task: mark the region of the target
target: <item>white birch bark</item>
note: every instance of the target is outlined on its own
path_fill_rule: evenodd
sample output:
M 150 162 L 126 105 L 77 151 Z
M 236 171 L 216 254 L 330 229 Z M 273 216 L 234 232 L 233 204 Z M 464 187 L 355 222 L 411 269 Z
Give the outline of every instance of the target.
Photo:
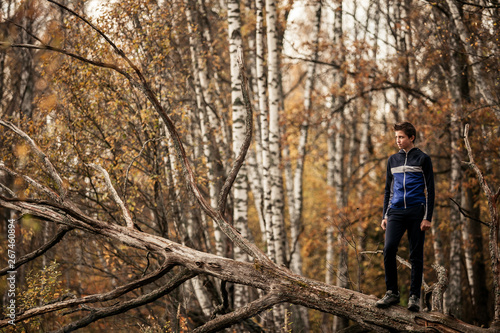
M 267 84 L 266 71 L 264 65 L 264 61 L 266 57 L 265 50 L 264 8 L 264 0 L 256 0 L 256 66 L 258 94 L 260 131 L 260 146 L 262 165 L 262 179 L 263 199 L 262 208 L 265 225 L 265 229 L 263 229 L 263 234 L 268 256 L 274 261 L 276 260 L 272 222 L 271 184 L 270 166 L 271 160 L 269 149 L 269 111 L 267 93 Z
M 189 40 L 193 74 L 198 112 L 203 146 L 203 151 L 206 161 L 208 185 L 209 189 L 210 203 L 213 208 L 217 206 L 217 198 L 219 190 L 219 186 L 217 186 L 217 178 L 215 172 L 214 149 L 212 145 L 210 124 L 208 112 L 204 99 L 209 97 L 204 95 L 204 91 L 208 91 L 208 75 L 205 67 L 202 62 L 200 54 L 200 44 L 196 34 L 193 28 L 195 25 L 190 0 L 185 0 L 185 12 L 188 23 Z M 215 250 L 218 255 L 225 256 L 225 239 L 222 232 L 218 226 L 214 223 Z
M 282 209 L 284 204 L 281 172 L 280 135 L 279 119 L 280 103 L 281 98 L 280 93 L 280 67 L 278 43 L 277 19 L 276 0 L 266 0 L 266 9 L 268 60 L 268 80 L 269 112 L 269 144 L 270 164 L 271 194 L 272 220 L 272 226 L 274 241 L 274 246 L 276 263 L 281 265 L 285 263 L 285 244 L 286 236 L 284 232 L 284 222 Z
M 255 145 L 249 149 L 247 156 L 247 169 L 249 185 L 253 194 L 253 202 L 258 215 L 261 234 L 262 239 L 265 243 L 266 237 L 265 233 L 266 227 L 264 212 L 263 172 L 262 170 L 263 166 L 262 160 L 263 154 L 262 149 L 261 114 L 261 110 L 259 98 L 259 77 L 257 69 L 258 58 L 257 53 L 257 47 L 261 53 L 263 48 L 262 41 L 262 8 L 263 4 L 261 0 L 260 8 L 260 17 L 256 17 L 256 29 L 255 34 L 248 36 L 248 42 L 250 54 L 249 57 L 249 69 L 251 73 L 251 87 L 253 95 L 257 97 L 252 100 L 253 106 L 255 111 L 254 134 L 253 134 Z M 259 10 L 252 6 L 254 0 L 246 0 L 246 15 L 254 15 L 251 11 L 255 11 L 255 15 L 258 15 Z M 257 44 L 257 35 L 260 35 L 260 45 Z M 260 66 L 262 66 L 262 59 L 260 59 Z M 257 31 L 260 24 L 260 32 Z
M 265 0 L 267 44 L 268 82 L 269 126 L 269 168 L 271 197 L 270 204 L 272 212 L 271 222 L 272 230 L 272 239 L 268 238 L 268 242 L 274 242 L 275 262 L 279 265 L 284 265 L 286 261 L 286 235 L 284 225 L 283 210 L 284 204 L 283 183 L 281 171 L 280 133 L 279 116 L 281 106 L 280 101 L 282 100 L 280 82 L 281 78 L 280 67 L 280 58 L 277 7 L 276 0 Z M 284 306 L 277 306 L 273 308 L 274 326 L 275 330 L 280 330 L 284 322 Z
M 230 63 L 231 85 L 232 115 L 232 136 L 233 158 L 237 157 L 240 149 L 243 144 L 245 136 L 245 126 L 246 110 L 244 106 L 241 88 L 242 83 L 239 76 L 238 54 L 242 51 L 240 4 L 240 0 L 230 0 L 227 2 L 228 10 L 228 24 Z M 248 239 L 248 188 L 246 174 L 246 166 L 244 163 L 237 176 L 233 186 L 233 196 L 234 200 L 233 221 L 234 226 L 243 237 Z M 238 284 L 234 286 L 234 305 L 237 309 L 245 305 L 248 300 L 248 291 L 246 286 Z M 248 255 L 238 247 L 234 247 L 234 259 L 241 261 L 249 261 Z

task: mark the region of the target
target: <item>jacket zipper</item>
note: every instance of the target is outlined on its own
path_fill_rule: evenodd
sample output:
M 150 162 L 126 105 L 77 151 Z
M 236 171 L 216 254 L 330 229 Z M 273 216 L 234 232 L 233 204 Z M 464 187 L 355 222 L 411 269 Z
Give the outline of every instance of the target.
M 407 208 L 406 205 L 406 168 L 407 162 L 408 152 L 405 151 L 406 156 L 405 157 L 405 163 L 403 169 L 404 176 L 403 180 L 404 198 L 404 206 L 405 210 Z

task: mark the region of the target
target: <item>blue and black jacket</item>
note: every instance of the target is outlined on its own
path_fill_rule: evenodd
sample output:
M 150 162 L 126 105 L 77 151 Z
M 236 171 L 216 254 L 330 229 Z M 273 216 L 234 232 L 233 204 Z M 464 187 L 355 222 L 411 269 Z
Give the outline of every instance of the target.
M 425 205 L 425 210 L 424 219 L 431 221 L 433 212 L 435 194 L 433 169 L 430 157 L 417 148 L 413 148 L 408 152 L 402 149 L 396 154 L 392 155 L 388 160 L 383 212 L 383 218 L 386 219 L 388 209 L 404 209 L 419 205 Z

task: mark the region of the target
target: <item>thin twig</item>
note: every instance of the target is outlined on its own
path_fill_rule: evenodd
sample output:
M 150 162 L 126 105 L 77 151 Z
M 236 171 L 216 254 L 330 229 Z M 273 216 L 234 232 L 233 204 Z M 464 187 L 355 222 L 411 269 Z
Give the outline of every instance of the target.
M 396 254 L 396 258 L 399 263 L 411 269 L 412 267 L 411 263 L 401 257 L 397 255 Z M 375 251 L 365 251 L 359 253 L 361 254 L 383 254 L 383 250 L 379 250 Z M 424 288 L 429 288 L 429 287 L 424 280 L 422 281 Z
M 59 53 L 81 61 L 97 67 L 110 69 L 114 70 L 119 73 L 126 77 L 134 86 L 140 87 L 137 81 L 133 79 L 131 75 L 124 70 L 117 66 L 113 64 L 92 60 L 66 50 L 55 47 L 50 45 L 44 44 L 40 45 L 28 44 L 21 44 L 5 42 L 0 42 L 0 46 L 5 47 L 10 47 L 32 49 L 47 50 Z
M 44 152 L 39 148 L 31 137 L 12 123 L 8 121 L 0 120 L 0 124 L 8 128 L 13 131 L 20 136 L 30 145 L 32 149 L 35 153 L 43 162 L 48 172 L 51 177 L 56 183 L 58 187 L 60 196 L 63 201 L 66 196 L 67 191 L 63 184 L 63 182 L 60 176 L 53 165 L 48 158 Z
M 61 202 L 61 198 L 51 189 L 45 186 L 34 180 L 30 177 L 25 175 L 19 174 L 20 173 L 14 171 L 2 164 L 0 164 L 0 170 L 2 170 L 6 172 L 12 176 L 21 178 L 27 183 L 40 191 L 56 202 Z M 2 186 L 3 188 L 7 190 L 12 196 L 12 197 L 16 197 L 15 193 L 3 185 Z
M 14 192 L 9 188 L 5 185 L 1 183 L 0 182 L 0 187 L 8 193 L 11 197 L 15 197 L 16 196 Z
M 164 137 L 158 137 L 160 138 L 155 138 L 147 140 L 142 146 L 140 151 L 132 160 L 128 166 L 126 171 L 125 180 L 123 191 L 124 198 L 126 199 L 127 187 L 128 182 L 128 178 L 129 172 L 133 164 L 136 160 L 136 159 L 140 157 L 146 146 L 149 142 L 160 140 L 166 138 Z
M 479 219 L 473 217 L 469 214 L 460 206 L 458 202 L 457 202 L 452 198 L 450 197 L 449 199 L 457 206 L 462 215 L 474 221 L 479 222 L 486 226 L 490 227 L 491 224 L 489 222 L 485 222 Z

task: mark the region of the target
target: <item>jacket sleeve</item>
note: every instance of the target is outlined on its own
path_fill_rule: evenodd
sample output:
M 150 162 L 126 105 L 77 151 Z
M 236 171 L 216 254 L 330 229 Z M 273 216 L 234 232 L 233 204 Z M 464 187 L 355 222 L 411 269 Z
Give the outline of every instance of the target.
M 390 157 L 387 163 L 386 178 L 386 179 L 383 208 L 383 219 L 387 218 L 386 213 L 387 215 L 387 210 L 389 206 L 389 203 L 391 195 L 391 188 L 393 181 L 393 176 L 391 171 L 390 162 Z
M 422 167 L 426 184 L 427 194 L 427 201 L 426 214 L 423 218 L 429 221 L 432 221 L 433 212 L 434 208 L 435 194 L 435 189 L 433 169 L 431 158 L 428 156 L 424 159 L 424 163 Z

